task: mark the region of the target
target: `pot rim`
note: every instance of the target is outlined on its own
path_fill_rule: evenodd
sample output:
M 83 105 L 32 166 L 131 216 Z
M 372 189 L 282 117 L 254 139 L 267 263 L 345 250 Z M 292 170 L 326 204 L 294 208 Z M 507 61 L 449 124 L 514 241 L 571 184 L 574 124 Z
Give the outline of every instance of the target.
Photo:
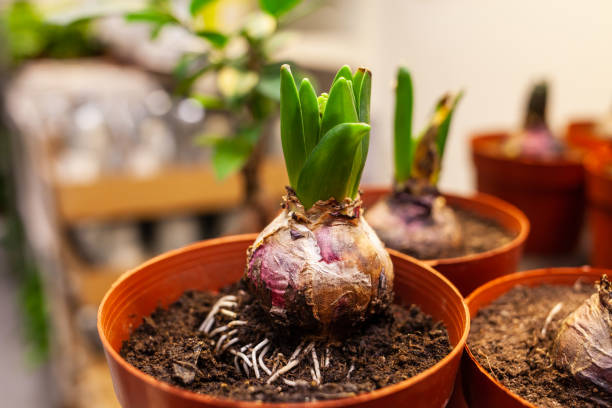
M 584 266 L 568 267 L 542 268 L 518 272 L 500 277 L 490 281 L 482 285 L 476 289 L 464 299 L 469 308 L 470 304 L 476 298 L 496 287 L 510 282 L 514 282 L 514 287 L 531 278 L 549 278 L 552 276 L 575 276 L 577 279 L 585 276 L 600 276 L 604 273 L 612 274 L 612 270 L 603 268 L 594 268 L 585 264 Z M 477 360 L 466 342 L 465 351 L 471 363 L 475 364 L 479 371 L 483 374 L 500 389 L 511 398 L 529 408 L 538 408 L 538 407 L 512 391 L 500 382 L 487 371 Z M 501 293 L 496 299 L 503 295 Z M 513 289 L 509 287 L 508 291 Z M 470 309 L 470 318 L 472 314 Z M 477 309 L 474 314 L 478 313 Z
M 203 246 L 222 245 L 227 242 L 244 241 L 253 242 L 259 234 L 255 233 L 228 236 L 200 241 L 156 256 L 140 265 L 125 272 L 115 281 L 105 295 L 98 309 L 97 318 L 97 330 L 107 357 L 113 359 L 133 376 L 153 387 L 156 387 L 174 396 L 205 404 L 213 404 L 220 407 L 259 408 L 266 407 L 277 407 L 296 408 L 306 406 L 316 408 L 340 407 L 365 402 L 397 392 L 401 388 L 406 388 L 424 380 L 430 376 L 441 367 L 447 364 L 461 353 L 465 347 L 470 328 L 470 319 L 469 310 L 463 297 L 455 286 L 445 277 L 427 264 L 413 258 L 412 261 L 421 267 L 427 270 L 445 283 L 458 298 L 461 302 L 466 323 L 459 341 L 453 347 L 451 351 L 433 366 L 403 381 L 376 390 L 351 397 L 325 401 L 284 403 L 266 403 L 214 397 L 207 394 L 199 394 L 177 387 L 156 379 L 152 376 L 145 373 L 130 364 L 114 350 L 106 336 L 102 324 L 102 314 L 108 299 L 121 283 L 152 264 L 181 253 L 197 249 Z M 400 258 L 405 257 L 396 251 L 388 249 L 391 256 Z
M 599 178 L 612 181 L 612 172 L 604 172 L 604 166 L 612 166 L 612 148 L 606 146 L 595 150 L 587 154 L 584 160 L 584 167 L 587 174 Z
M 459 207 L 463 207 L 458 203 L 470 201 L 477 202 L 501 211 L 515 219 L 519 224 L 519 230 L 517 235 L 509 242 L 503 245 L 484 252 L 453 257 L 426 260 L 410 257 L 435 268 L 437 265 L 449 265 L 473 262 L 492 257 L 502 253 L 510 252 L 525 243 L 530 231 L 530 223 L 526 215 L 517 207 L 497 197 L 483 193 L 477 192 L 471 195 L 462 195 L 450 193 L 442 193 L 442 196 L 449 199 L 449 203 Z M 388 187 L 366 186 L 369 191 L 390 193 L 391 189 Z M 402 256 L 410 256 L 399 251 L 393 250 Z
M 514 158 L 508 157 L 492 152 L 488 149 L 484 149 L 480 144 L 483 140 L 490 139 L 496 140 L 506 138 L 510 133 L 505 130 L 481 131 L 473 133 L 470 139 L 471 150 L 473 155 L 485 157 L 500 162 L 511 163 L 516 165 L 520 165 L 533 167 L 554 168 L 582 168 L 581 160 L 564 155 L 558 158 L 542 160 L 527 158 L 519 156 Z

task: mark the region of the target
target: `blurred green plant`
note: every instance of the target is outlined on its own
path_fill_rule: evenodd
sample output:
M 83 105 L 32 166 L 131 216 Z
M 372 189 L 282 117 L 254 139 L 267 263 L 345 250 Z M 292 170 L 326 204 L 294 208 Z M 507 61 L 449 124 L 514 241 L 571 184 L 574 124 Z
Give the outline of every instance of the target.
M 173 12 L 170 1 L 153 0 L 146 9 L 126 14 L 126 20 L 133 22 L 146 22 L 152 25 L 151 34 L 154 39 L 163 27 L 170 25 L 179 25 L 207 42 L 210 47 L 203 53 L 186 53 L 174 70 L 177 94 L 192 97 L 206 109 L 227 113 L 231 120 L 230 134 L 203 134 L 197 137 L 196 144 L 213 149 L 212 162 L 217 178 L 222 179 L 241 170 L 245 181 L 246 203 L 256 202 L 259 189 L 257 177 L 267 137 L 266 125 L 278 114 L 280 95 L 279 69 L 286 61 L 276 61 L 273 54 L 285 43 L 286 33 L 282 29 L 284 25 L 308 11 L 316 2 L 305 3 L 296 9 L 301 0 L 259 0 L 258 9 L 247 15 L 241 27 L 230 32 L 225 31 L 213 24 L 208 16 L 220 0 L 190 0 L 189 18 L 180 18 Z M 200 93 L 194 85 L 197 81 L 206 76 L 212 76 L 216 85 L 214 93 L 206 94 Z M 298 79 L 303 77 L 299 70 L 295 72 Z
M 15 67 L 27 59 L 38 58 L 72 58 L 80 56 L 97 55 L 103 51 L 101 44 L 91 35 L 89 27 L 92 19 L 86 18 L 77 20 L 65 25 L 48 22 L 34 4 L 26 1 L 19 0 L 8 6 L 0 16 L 1 34 L 4 38 L 9 63 Z

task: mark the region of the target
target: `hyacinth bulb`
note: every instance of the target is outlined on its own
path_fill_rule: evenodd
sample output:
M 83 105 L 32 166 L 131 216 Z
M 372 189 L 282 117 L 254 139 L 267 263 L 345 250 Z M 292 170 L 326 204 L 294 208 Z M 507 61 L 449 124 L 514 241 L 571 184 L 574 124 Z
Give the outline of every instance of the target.
M 548 90 L 548 86 L 544 81 L 535 85 L 532 90 L 528 101 L 527 110 L 524 127 L 521 131 L 509 137 L 503 147 L 506 154 L 511 157 L 521 157 L 533 159 L 554 159 L 563 153 L 563 146 L 560 140 L 554 136 L 547 123 L 546 116 Z
M 462 236 L 460 225 L 453 210 L 446 204 L 446 200 L 440 195 L 434 187 L 430 187 L 428 191 L 415 194 L 405 190 L 395 192 L 385 199 L 379 201 L 367 211 L 365 217 L 368 222 L 383 242 L 389 247 L 421 259 L 430 259 L 437 258 L 442 250 L 458 248 L 461 244 Z
M 563 321 L 553 347 L 553 358 L 556 366 L 566 370 L 579 379 L 589 381 L 608 392 L 612 392 L 612 285 L 604 274 L 596 292 Z
M 247 264 L 244 278 L 256 296 L 277 325 L 296 327 L 331 334 L 356 326 L 389 305 L 393 297 L 393 268 L 390 258 L 382 243 L 361 215 L 361 201 L 347 198 L 341 203 L 333 199 L 316 203 L 306 211 L 290 189 L 283 199 L 283 210 L 259 235 L 247 252 Z

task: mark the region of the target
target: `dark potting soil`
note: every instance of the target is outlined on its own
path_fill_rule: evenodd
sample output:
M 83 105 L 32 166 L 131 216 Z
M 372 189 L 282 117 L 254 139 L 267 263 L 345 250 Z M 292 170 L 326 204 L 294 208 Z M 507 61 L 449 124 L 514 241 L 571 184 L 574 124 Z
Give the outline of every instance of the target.
M 454 207 L 453 210 L 461 227 L 462 235 L 462 241 L 460 246 L 456 248 L 441 247 L 437 255 L 429 259 L 436 259 L 449 258 L 482 253 L 502 246 L 512 241 L 516 235 L 506 229 L 494 220 L 483 217 L 469 211 Z M 409 254 L 420 259 L 425 259 L 416 254 Z
M 452 350 L 444 324 L 437 322 L 414 306 L 406 308 L 394 304 L 386 313 L 376 317 L 356 332 L 339 342 L 325 342 L 273 329 L 268 323 L 261 306 L 238 284 L 217 294 L 197 291 L 186 291 L 180 299 L 166 309 L 160 307 L 139 326 L 123 344 L 120 353 L 129 363 L 157 379 L 194 392 L 239 400 L 253 400 L 270 402 L 307 401 L 341 398 L 371 391 L 402 381 L 432 366 Z M 269 376 L 259 364 L 259 380 L 255 377 L 253 368 L 248 367 L 244 359 L 231 353 L 242 350 L 252 365 L 252 348 L 265 339 L 269 340 L 263 362 L 272 373 L 287 365 L 297 347 L 301 345 L 302 352 L 298 355 L 299 364 L 268 385 Z M 198 329 L 219 297 L 228 294 L 237 295 L 237 306 L 225 308 L 236 313 L 236 317 L 217 313 L 217 318 L 208 335 Z M 220 340 L 229 330 L 217 334 L 213 331 L 236 319 L 249 324 L 235 326 L 236 332 Z M 220 342 L 220 350 L 234 338 L 240 339 L 221 353 L 215 352 L 216 342 Z M 265 349 L 262 345 L 256 352 L 258 357 Z M 320 372 L 320 385 L 317 384 L 317 368 Z M 245 374 L 245 367 L 249 372 L 249 378 Z M 250 342 L 251 347 L 243 349 Z
M 539 407 L 612 407 L 612 395 L 595 387 L 592 383 L 580 383 L 569 373 L 555 367 L 549 354 L 555 338 L 563 320 L 595 291 L 593 285 L 578 282 L 573 286 L 564 286 L 544 285 L 532 288 L 520 286 L 514 288 L 481 310 L 472 321 L 468 344 L 474 355 L 481 365 L 500 382 L 517 394 Z M 561 301 L 563 307 L 554 316 L 542 336 L 545 322 L 552 309 Z

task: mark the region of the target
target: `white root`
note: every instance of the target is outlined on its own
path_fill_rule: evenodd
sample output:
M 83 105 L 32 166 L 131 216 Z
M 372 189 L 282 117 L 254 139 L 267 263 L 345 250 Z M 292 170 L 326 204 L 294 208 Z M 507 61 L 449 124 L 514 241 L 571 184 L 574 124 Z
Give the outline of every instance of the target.
M 234 354 L 234 365 L 238 374 L 242 373 L 241 372 L 240 365 L 239 367 L 238 361 L 238 357 L 235 353 L 235 350 L 231 349 L 230 352 L 230 353 Z
M 207 333 L 214 323 L 214 317 L 221 307 L 235 307 L 239 304 L 236 303 L 237 299 L 235 295 L 227 295 L 220 298 L 213 306 L 209 312 L 207 316 L 198 329 Z
M 230 322 L 226 325 L 229 327 L 241 326 L 249 324 L 247 323 L 249 322 L 242 320 L 235 320 Z
M 269 342 L 270 341 L 266 338 L 255 346 L 252 350 L 252 359 L 253 367 L 256 378 L 260 379 L 260 373 L 259 373 L 257 357 L 257 352 Z
M 545 320 L 545 322 L 541 331 L 540 336 L 543 339 L 546 335 L 547 329 L 555 315 L 559 313 L 561 311 L 563 304 L 563 302 L 559 302 L 552 308 Z
M 318 379 L 315 372 L 313 368 L 311 366 L 310 370 L 311 376 L 314 382 L 318 385 Z
M 347 381 L 351 378 L 350 377 L 351 374 L 354 370 L 355 369 L 354 364 L 351 364 L 350 368 L 349 369 L 346 377 Z
M 311 355 L 313 362 L 314 368 L 314 372 L 316 376 L 316 381 L 318 385 L 321 383 L 321 374 L 320 370 L 319 363 L 316 351 L 316 348 L 313 347 Z
M 220 309 L 220 313 L 227 316 L 231 318 L 235 318 L 237 317 L 237 313 L 234 312 L 226 309 Z
M 286 385 L 294 387 L 297 385 L 295 381 L 292 381 L 287 379 L 283 379 L 283 381 Z
M 221 345 L 222 346 L 226 339 L 236 334 L 238 329 L 234 329 L 234 330 L 222 335 L 217 342 L 214 350 L 215 354 L 220 354 Z
M 223 326 L 221 326 L 211 331 L 208 335 L 209 337 L 213 337 L 222 332 L 228 329 L 230 327 L 227 325 Z
M 234 337 L 224 344 L 221 349 L 219 354 L 221 354 L 225 352 L 229 347 L 235 344 L 239 341 L 239 339 L 238 337 Z
M 325 352 L 325 360 L 324 367 L 328 367 L 330 363 L 330 351 L 328 347 L 326 347 Z
M 239 351 L 233 350 L 235 349 L 230 349 L 230 353 L 231 353 L 238 357 L 242 359 L 244 364 L 245 364 L 249 367 L 251 367 L 252 364 L 248 357 L 243 353 Z
M 288 364 L 281 368 L 277 371 L 267 380 L 266 384 L 271 384 L 283 374 L 289 371 L 295 367 L 299 364 L 300 360 L 296 359 L 297 360 L 290 361 Z
M 268 376 L 272 374 L 272 370 L 268 369 L 263 360 L 264 357 L 269 350 L 270 349 L 270 345 L 268 344 L 262 351 L 259 356 L 258 359 L 259 365 Z

